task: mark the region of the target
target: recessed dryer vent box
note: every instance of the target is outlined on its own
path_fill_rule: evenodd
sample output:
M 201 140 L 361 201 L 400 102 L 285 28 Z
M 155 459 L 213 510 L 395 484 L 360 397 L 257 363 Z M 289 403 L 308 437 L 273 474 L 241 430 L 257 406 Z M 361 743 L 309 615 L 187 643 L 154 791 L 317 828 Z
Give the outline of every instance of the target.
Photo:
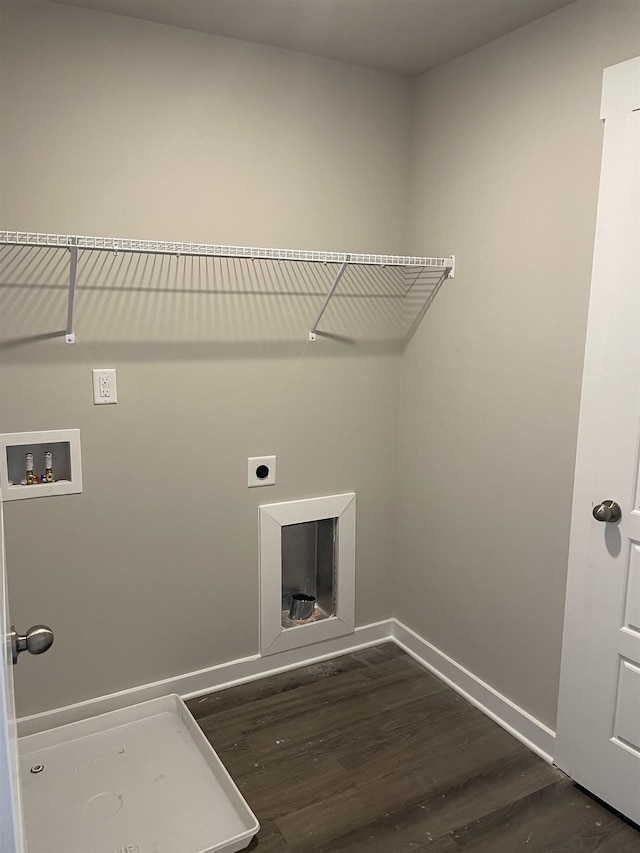
M 262 656 L 289 650 L 353 633 L 355 622 L 355 543 L 356 497 L 354 492 L 264 505 L 259 507 L 260 551 L 260 649 Z
M 78 429 L 0 434 L 0 484 L 4 501 L 58 495 L 82 493 L 82 480 L 80 434 Z M 37 482 L 27 485 L 26 478 L 26 455 L 31 454 L 33 458 L 33 474 L 44 481 L 45 469 L 45 455 L 48 451 L 52 454 L 52 482 Z
M 26 842 L 29 853 L 106 853 L 166 851 L 185 853 L 233 853 L 247 848 L 260 826 L 221 762 L 179 696 L 170 695 L 19 739 L 18 746 Z

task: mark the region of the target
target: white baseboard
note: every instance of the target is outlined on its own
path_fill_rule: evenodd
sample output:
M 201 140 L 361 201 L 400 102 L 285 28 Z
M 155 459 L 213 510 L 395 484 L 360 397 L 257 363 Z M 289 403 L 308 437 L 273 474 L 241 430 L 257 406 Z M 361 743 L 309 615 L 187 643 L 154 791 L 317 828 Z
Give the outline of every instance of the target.
M 162 696 L 175 693 L 186 699 L 223 689 L 352 652 L 391 640 L 391 620 L 386 620 L 357 628 L 353 634 L 266 656 L 255 655 L 113 693 L 59 708 L 20 718 L 17 722 L 19 737 L 64 725 Z
M 427 641 L 397 620 L 392 618 L 392 637 L 396 644 L 421 664 L 546 761 L 552 764 L 555 747 L 555 732 Z
M 308 646 L 263 657 L 256 655 L 132 688 L 71 705 L 20 718 L 18 722 L 18 735 L 24 736 L 94 716 L 171 693 L 177 693 L 185 699 L 223 689 L 352 652 L 391 640 L 475 706 L 548 762 L 552 762 L 555 740 L 554 732 L 395 618 L 357 628 L 353 634 Z

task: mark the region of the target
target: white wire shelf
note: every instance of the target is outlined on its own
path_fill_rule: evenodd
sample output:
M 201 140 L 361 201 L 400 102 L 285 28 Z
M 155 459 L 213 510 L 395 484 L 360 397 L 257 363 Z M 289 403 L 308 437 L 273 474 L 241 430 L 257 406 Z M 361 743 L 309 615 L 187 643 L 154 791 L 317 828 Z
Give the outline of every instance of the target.
M 428 267 L 442 269 L 451 266 L 451 258 L 436 258 L 374 254 L 328 252 L 324 251 L 231 246 L 199 243 L 169 242 L 123 238 L 52 234 L 48 233 L 19 231 L 0 231 L 0 244 L 5 245 L 67 248 L 76 247 L 80 249 L 102 251 L 165 254 L 285 261 L 300 261 L 317 263 L 362 264 L 393 266 Z
M 0 231 L 0 246 L 31 247 L 62 249 L 69 251 L 70 257 L 68 309 L 65 337 L 66 343 L 76 343 L 73 327 L 78 250 L 120 253 L 131 253 L 222 258 L 237 258 L 251 260 L 270 260 L 280 262 L 294 261 L 318 264 L 339 264 L 339 270 L 319 312 L 310 328 L 309 341 L 316 340 L 317 327 L 348 265 L 373 265 L 383 267 L 398 267 L 426 269 L 440 272 L 442 280 L 455 277 L 455 256 L 443 257 L 426 257 L 373 254 L 328 252 L 324 251 L 233 246 L 198 243 L 154 241 L 139 239 L 70 235 L 23 231 Z

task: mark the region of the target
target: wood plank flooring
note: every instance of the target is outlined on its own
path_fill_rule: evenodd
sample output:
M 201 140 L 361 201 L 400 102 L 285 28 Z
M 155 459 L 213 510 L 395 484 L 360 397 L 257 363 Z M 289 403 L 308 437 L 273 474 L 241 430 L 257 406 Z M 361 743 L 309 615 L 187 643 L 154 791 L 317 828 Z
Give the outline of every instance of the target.
M 640 853 L 640 832 L 579 789 L 391 643 L 385 644 L 192 700 L 187 704 L 259 820 L 262 828 L 247 850 L 265 853 L 498 853 Z

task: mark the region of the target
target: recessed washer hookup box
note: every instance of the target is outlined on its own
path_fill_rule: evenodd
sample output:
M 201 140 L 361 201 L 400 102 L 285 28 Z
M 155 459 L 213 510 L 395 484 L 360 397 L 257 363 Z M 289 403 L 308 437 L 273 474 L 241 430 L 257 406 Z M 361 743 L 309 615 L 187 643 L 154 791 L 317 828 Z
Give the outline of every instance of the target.
M 29 853 L 223 853 L 234 853 L 247 847 L 260 826 L 240 792 L 181 699 L 175 694 L 18 739 L 26 843 Z

